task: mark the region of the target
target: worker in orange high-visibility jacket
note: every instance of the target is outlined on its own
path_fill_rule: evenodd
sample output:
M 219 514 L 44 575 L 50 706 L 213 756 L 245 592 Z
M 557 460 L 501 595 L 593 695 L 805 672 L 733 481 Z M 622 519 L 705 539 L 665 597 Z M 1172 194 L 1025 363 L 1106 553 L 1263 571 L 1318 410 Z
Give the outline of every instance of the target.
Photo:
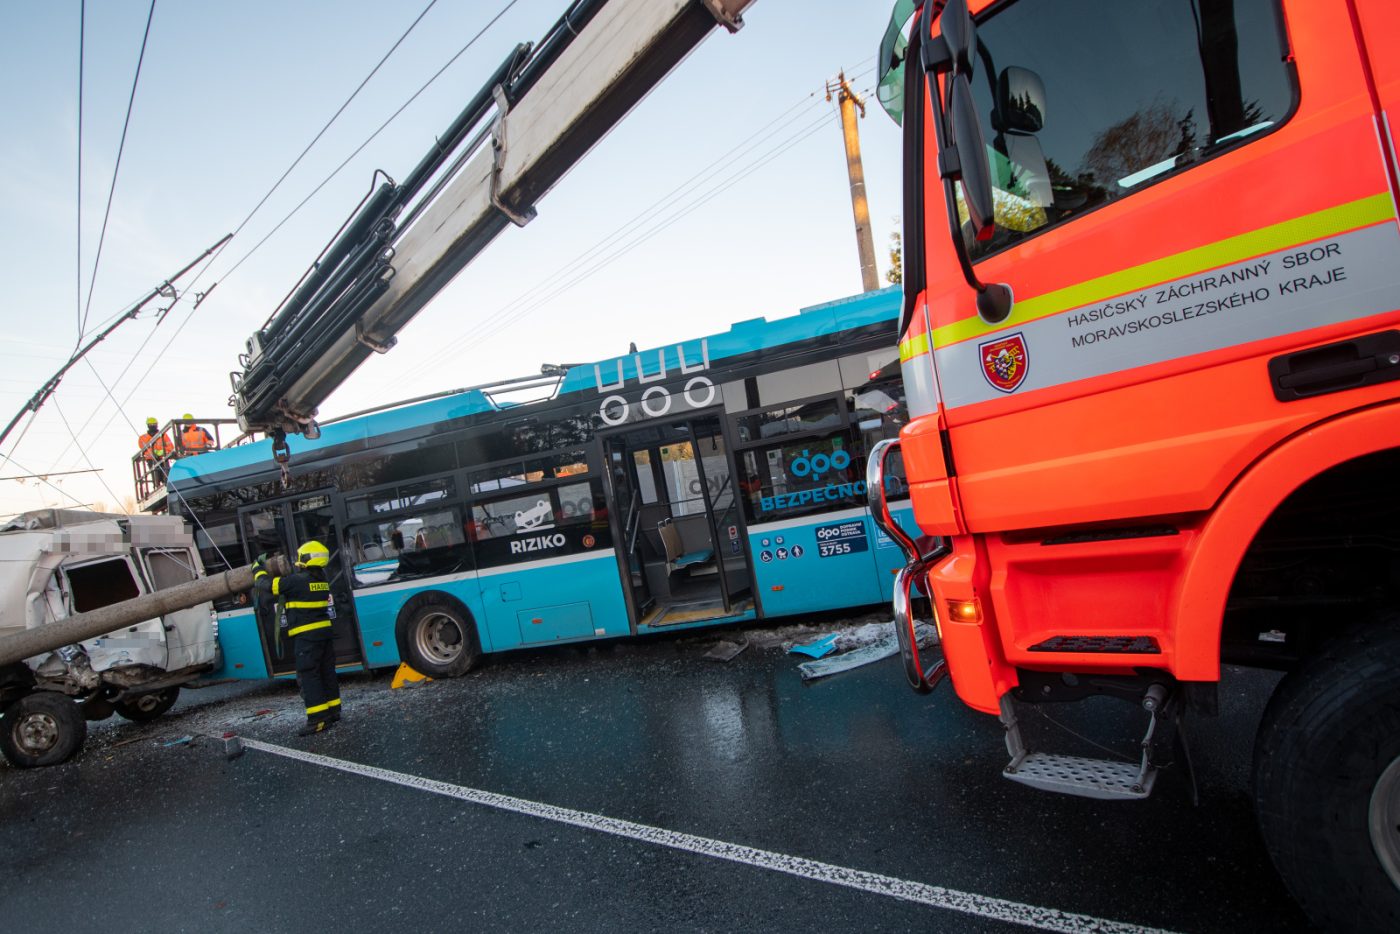
M 214 440 L 210 433 L 201 426 L 194 424 L 192 414 L 186 413 L 182 416 L 182 420 L 185 424 L 181 433 L 181 449 L 184 454 L 189 455 L 199 454 L 214 449 Z
M 306 541 L 297 550 L 296 570 L 290 574 L 274 578 L 266 569 L 261 556 L 254 566 L 254 594 L 268 593 L 279 599 L 286 612 L 282 623 L 286 628 L 286 635 L 293 640 L 297 678 L 304 702 L 307 720 L 297 735 L 304 736 L 322 732 L 341 720 L 341 703 L 336 672 L 333 627 L 335 609 L 325 569 L 329 562 L 329 550 L 319 541 Z
M 151 472 L 162 484 L 166 480 L 167 462 L 173 453 L 173 448 L 169 435 L 159 431 L 157 419 L 149 416 L 146 420 L 146 430 L 139 438 L 138 442 L 141 458 L 149 464 Z

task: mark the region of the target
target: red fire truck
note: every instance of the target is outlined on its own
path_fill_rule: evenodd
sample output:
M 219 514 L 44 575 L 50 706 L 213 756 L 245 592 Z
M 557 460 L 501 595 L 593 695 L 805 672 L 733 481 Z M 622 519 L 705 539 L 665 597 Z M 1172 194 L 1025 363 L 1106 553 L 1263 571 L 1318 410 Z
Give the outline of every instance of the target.
M 1331 929 L 1400 930 L 1400 534 L 1389 523 L 1400 518 L 1400 262 L 1395 115 L 1400 112 L 1400 5 L 1390 0 L 979 0 L 931 0 L 918 13 L 908 43 L 892 28 L 881 54 L 905 73 L 885 96 L 903 100 L 906 273 L 901 352 L 913 421 L 870 462 L 876 513 L 885 462 L 901 453 L 924 538 L 913 542 L 889 526 L 911 558 L 895 589 L 906 673 L 916 690 L 928 691 L 946 671 L 962 701 L 1003 721 L 1010 758 L 1005 777 L 1039 788 L 1103 798 L 1145 798 L 1161 765 L 1181 760 L 1187 719 L 1214 712 L 1223 664 L 1282 670 L 1255 741 L 1253 783 L 1261 831 L 1279 871 L 1315 921 Z M 1093 696 L 1119 696 L 1145 711 L 1141 762 L 1131 765 L 1028 750 L 1017 716 L 1024 706 Z M 922 616 L 938 624 L 944 658 L 921 657 L 909 627 Z

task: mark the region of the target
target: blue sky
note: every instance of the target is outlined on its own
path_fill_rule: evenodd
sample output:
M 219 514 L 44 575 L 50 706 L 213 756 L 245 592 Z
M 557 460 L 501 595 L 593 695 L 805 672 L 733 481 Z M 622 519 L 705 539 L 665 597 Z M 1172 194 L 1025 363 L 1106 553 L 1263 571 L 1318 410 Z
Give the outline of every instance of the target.
M 539 204 L 539 217 L 525 229 L 509 229 L 401 333 L 398 348 L 365 364 L 321 409 L 323 418 L 405 397 L 536 371 L 541 362 L 578 362 L 717 331 L 745 317 L 777 316 L 861 290 L 838 120 L 822 88 L 844 66 L 858 88 L 874 87 L 874 54 L 892 3 L 761 0 L 737 36 L 717 31 Z M 20 441 L 7 440 L 0 476 L 101 467 L 99 474 L 0 484 L 0 514 L 65 503 L 116 503 L 132 493 L 129 460 L 144 416 L 230 417 L 228 375 L 246 338 L 262 323 L 364 194 L 375 167 L 404 176 L 514 43 L 539 38 L 564 9 L 565 0 L 520 0 L 430 88 L 255 253 L 253 247 L 508 2 L 441 0 L 193 288 L 218 287 L 192 317 L 184 300 L 158 326 L 153 318 L 128 323 L 89 357 L 96 370 L 75 368 Z M 90 307 L 89 334 L 240 223 L 428 2 L 162 2 L 157 3 Z M 0 414 L 5 422 L 67 357 L 78 337 L 78 2 L 0 5 L 0 116 L 6 129 L 0 185 L 7 221 L 0 229 L 0 263 L 10 294 L 0 309 Z M 87 11 L 82 139 L 82 290 L 84 303 L 149 3 L 145 0 L 89 0 Z M 860 130 L 881 276 L 899 208 L 898 131 L 872 100 Z M 623 235 L 570 273 L 569 263 L 621 228 Z M 655 206 L 699 173 L 713 173 L 668 206 Z M 69 444 L 71 425 L 87 454 Z

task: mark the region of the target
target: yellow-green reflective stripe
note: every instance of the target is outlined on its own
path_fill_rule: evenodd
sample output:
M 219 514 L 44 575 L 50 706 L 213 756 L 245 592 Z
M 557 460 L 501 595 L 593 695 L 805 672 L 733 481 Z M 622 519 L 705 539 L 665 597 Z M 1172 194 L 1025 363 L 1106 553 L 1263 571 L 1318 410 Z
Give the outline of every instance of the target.
M 290 609 L 302 609 L 325 608 L 329 605 L 329 601 L 321 600 L 323 601 L 287 601 L 285 606 Z
M 272 593 L 275 595 L 279 595 L 281 577 L 275 577 L 272 583 Z
M 311 715 L 325 711 L 333 707 L 340 706 L 341 702 L 339 698 L 321 704 L 306 708 L 306 714 Z
M 988 325 L 975 316 L 933 330 L 933 346 L 940 348 L 1102 300 L 1286 248 L 1395 218 L 1391 197 L 1388 191 L 1262 228 L 1016 302 L 1012 316 L 997 326 Z
M 293 628 L 288 631 L 288 636 L 294 636 L 305 632 L 322 628 L 328 628 L 332 625 L 330 621 L 320 621 L 318 622 L 303 625 Z
M 929 336 L 926 332 L 901 341 L 899 345 L 900 358 L 901 364 L 913 358 L 929 351 Z
M 254 577 L 255 580 L 259 578 L 268 574 L 268 572 L 264 570 L 259 570 L 255 572 Z

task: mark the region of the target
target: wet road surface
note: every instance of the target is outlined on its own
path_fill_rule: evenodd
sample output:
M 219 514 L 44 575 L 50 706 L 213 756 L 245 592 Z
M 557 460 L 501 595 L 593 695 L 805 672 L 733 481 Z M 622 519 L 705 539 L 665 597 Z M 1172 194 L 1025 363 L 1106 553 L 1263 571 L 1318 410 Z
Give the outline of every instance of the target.
M 1305 922 L 1272 873 L 1249 811 L 1246 762 L 1270 675 L 1234 672 L 1222 689 L 1222 707 L 1241 706 L 1246 715 L 1199 722 L 1192 735 L 1203 804 L 1193 809 L 1181 771 L 1165 772 L 1147 802 L 1113 803 L 1046 795 L 999 778 L 1006 757 L 997 720 L 963 708 L 947 685 L 923 698 L 905 688 L 896 658 L 805 685 L 790 654 L 752 647 L 726 665 L 701 659 L 712 635 L 499 655 L 462 678 L 391 692 L 388 673 L 344 677 L 346 721 L 325 735 L 297 739 L 298 699 L 292 684 L 249 684 L 185 692 L 175 710 L 154 724 L 94 723 L 85 751 L 65 766 L 22 773 L 0 763 L 0 916 L 6 929 L 27 931 L 362 930 L 405 924 L 417 929 L 993 931 L 1023 929 L 1085 930 L 1109 922 L 1185 931 L 1306 930 Z M 1143 715 L 1119 701 L 1098 701 L 1027 714 L 1028 739 L 1059 752 L 1095 755 L 1071 730 L 1131 755 Z M 229 762 L 210 738 L 228 727 L 262 745 Z

